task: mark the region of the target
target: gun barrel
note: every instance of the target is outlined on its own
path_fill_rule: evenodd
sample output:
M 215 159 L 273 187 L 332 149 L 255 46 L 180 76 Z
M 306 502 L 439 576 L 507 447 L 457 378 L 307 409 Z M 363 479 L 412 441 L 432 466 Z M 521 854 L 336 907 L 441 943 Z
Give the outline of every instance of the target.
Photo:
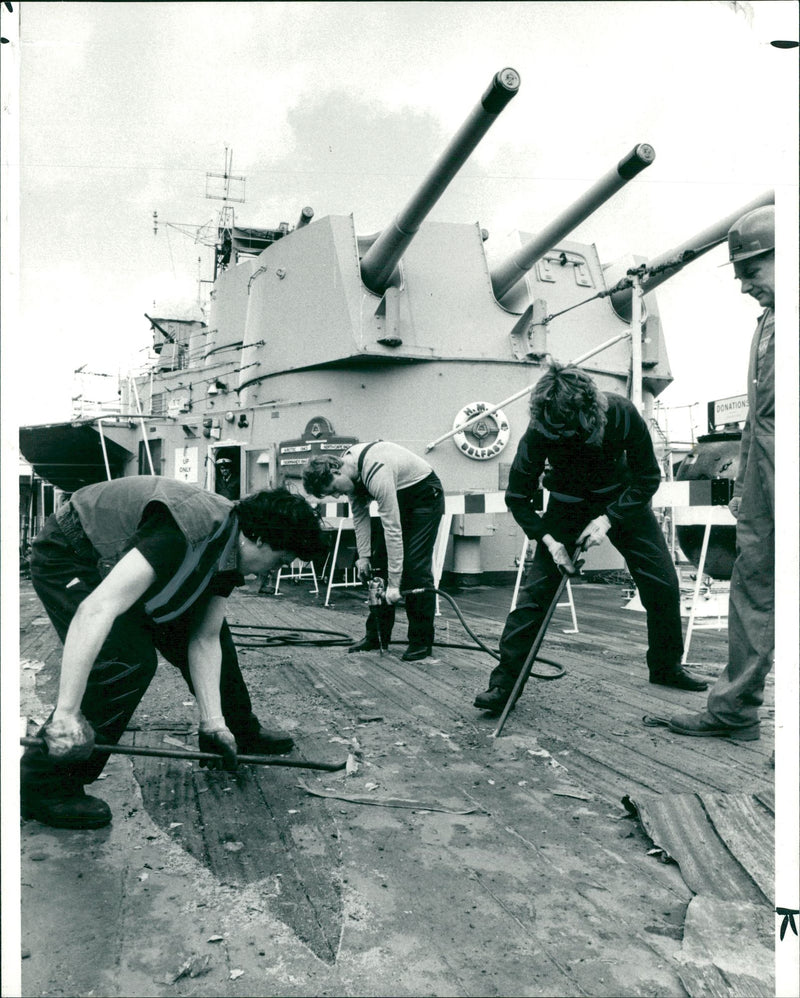
M 297 229 L 305 226 L 310 223 L 314 216 L 314 210 L 309 205 L 302 208 L 297 224 L 295 227 Z
M 499 300 L 524 277 L 542 256 L 631 180 L 649 166 L 655 160 L 655 151 L 648 143 L 639 143 L 622 160 L 534 238 L 492 270 L 491 277 L 495 297 Z
M 481 99 L 444 151 L 428 175 L 406 206 L 380 234 L 361 260 L 362 279 L 367 288 L 377 294 L 382 294 L 391 282 L 397 264 L 425 218 L 453 178 L 504 108 L 517 93 L 520 85 L 520 78 L 516 70 L 508 67 L 497 72 Z
M 658 272 L 651 274 L 646 272 L 640 285 L 645 293 L 650 292 L 680 271 L 688 264 L 726 240 L 729 229 L 740 218 L 751 210 L 774 203 L 774 191 L 770 190 L 692 237 L 680 245 L 648 261 L 648 268 Z M 618 315 L 629 322 L 631 314 L 632 289 L 626 289 L 611 295 L 611 302 Z M 610 287 L 624 275 L 620 267 L 612 268 L 605 273 L 607 282 Z

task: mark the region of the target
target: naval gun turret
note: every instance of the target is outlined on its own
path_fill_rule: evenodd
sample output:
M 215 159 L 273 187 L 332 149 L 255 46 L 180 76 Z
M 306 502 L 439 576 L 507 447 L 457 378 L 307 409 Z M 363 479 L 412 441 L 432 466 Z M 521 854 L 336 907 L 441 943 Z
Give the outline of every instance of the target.
M 654 162 L 653 148 L 640 142 L 576 203 L 539 232 L 518 233 L 520 250 L 503 261 L 477 221 L 450 222 L 427 217 L 448 184 L 521 87 L 517 72 L 507 67 L 496 74 L 469 116 L 408 203 L 378 236 L 358 235 L 353 215 L 319 215 L 305 207 L 296 226 L 246 258 L 236 255 L 215 280 L 208 322 L 185 353 L 188 367 L 161 372 L 155 382 L 139 381 L 143 411 L 163 412 L 170 421 L 150 443 L 160 449 L 162 466 L 191 480 L 213 483 L 215 456 L 239 457 L 243 492 L 300 477 L 307 456 L 378 438 L 394 440 L 430 460 L 449 494 L 471 494 L 502 497 L 514 451 L 529 422 L 526 404 L 514 404 L 538 379 L 546 353 L 564 361 L 591 356 L 590 372 L 603 390 L 627 394 L 634 383 L 630 324 L 610 302 L 614 280 L 594 244 L 568 240 L 567 233 Z M 479 512 L 472 503 L 453 519 L 452 569 L 458 576 L 510 571 L 519 552 L 519 531 L 504 513 Z M 648 294 L 641 396 L 645 411 L 672 379 L 654 295 Z M 546 305 L 547 332 L 544 352 L 534 349 L 524 317 L 536 302 Z M 457 426 L 463 428 L 449 441 L 428 451 L 431 439 Z
M 495 295 L 499 301 L 522 279 L 543 256 L 631 180 L 652 164 L 655 158 L 655 150 L 648 143 L 639 143 L 618 164 L 599 180 L 580 198 L 529 241 L 492 269 L 490 277 Z
M 518 91 L 520 84 L 519 74 L 513 68 L 507 67 L 497 72 L 482 97 L 406 206 L 380 234 L 361 259 L 361 275 L 365 286 L 375 294 L 382 295 L 388 286 L 398 280 L 397 264 L 427 215 L 458 171 L 505 107 Z

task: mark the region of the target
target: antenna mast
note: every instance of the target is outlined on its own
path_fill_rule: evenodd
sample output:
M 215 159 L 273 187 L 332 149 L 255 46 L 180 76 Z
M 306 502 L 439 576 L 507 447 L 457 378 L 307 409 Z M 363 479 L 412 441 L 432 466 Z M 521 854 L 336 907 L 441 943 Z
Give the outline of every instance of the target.
M 224 201 L 219 213 L 215 246 L 214 277 L 215 281 L 220 269 L 224 269 L 231 259 L 233 242 L 233 232 L 235 221 L 233 203 L 245 203 L 245 176 L 232 174 L 232 150 L 225 146 L 225 161 L 223 174 L 206 172 L 206 198 Z
M 174 229 L 194 239 L 195 243 L 214 248 L 214 270 L 212 279 L 203 279 L 200 275 L 202 260 L 198 256 L 198 303 L 202 309 L 202 284 L 214 284 L 220 271 L 228 266 L 233 256 L 235 219 L 233 204 L 245 202 L 245 176 L 232 173 L 233 151 L 225 145 L 223 173 L 206 172 L 205 198 L 223 201 L 216 220 L 211 219 L 201 225 L 194 225 L 167 221 L 162 224 L 167 230 Z M 157 237 L 160 227 L 158 213 L 155 209 L 152 213 L 153 235 Z M 288 231 L 288 226 L 279 233 L 272 234 L 274 239 Z

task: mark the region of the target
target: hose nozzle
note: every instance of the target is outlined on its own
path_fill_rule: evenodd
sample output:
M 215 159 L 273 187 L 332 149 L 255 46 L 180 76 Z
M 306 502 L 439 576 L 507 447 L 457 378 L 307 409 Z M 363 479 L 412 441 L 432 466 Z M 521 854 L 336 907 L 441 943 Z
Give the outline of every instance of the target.
M 373 576 L 368 583 L 368 603 L 369 607 L 382 605 L 385 601 L 385 587 L 384 580 L 378 576 Z

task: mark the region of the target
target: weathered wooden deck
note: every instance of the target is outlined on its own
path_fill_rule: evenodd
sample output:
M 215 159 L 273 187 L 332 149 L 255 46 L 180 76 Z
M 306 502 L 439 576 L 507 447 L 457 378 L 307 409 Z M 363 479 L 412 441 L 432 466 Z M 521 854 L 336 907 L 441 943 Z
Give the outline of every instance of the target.
M 621 800 L 712 793 L 770 799 L 774 689 L 768 684 L 761 741 L 741 744 L 721 739 L 687 739 L 643 724 L 642 716 L 703 708 L 706 694 L 674 691 L 647 683 L 644 614 L 625 609 L 619 586 L 574 585 L 579 634 L 564 634 L 571 622 L 567 609 L 557 611 L 542 653 L 563 663 L 567 674 L 555 681 L 532 680 L 498 740 L 489 737 L 497 722 L 471 707 L 495 660 L 472 645 L 449 605 L 442 600 L 434 657 L 414 664 L 400 661 L 405 629 L 401 611 L 390 652 L 349 655 L 343 647 L 295 643 L 251 647 L 295 630 L 297 640 L 325 640 L 327 630 L 359 638 L 367 611 L 362 593 L 337 589 L 334 606 L 326 609 L 306 584 L 283 583 L 278 597 L 243 589 L 232 601 L 231 620 L 240 626 L 242 667 L 261 720 L 292 729 L 298 744 L 293 756 L 339 761 L 358 748 L 362 763 L 356 776 L 270 768 L 236 775 L 209 774 L 180 761 L 114 759 L 98 792 L 114 806 L 120 877 L 133 888 L 120 903 L 128 924 L 94 981 L 124 980 L 140 994 L 268 995 L 678 995 L 687 993 L 681 953 L 684 915 L 692 894 L 674 863 L 665 862 Z M 23 584 L 21 656 L 38 664 L 23 673 L 23 704 L 38 715 L 54 700 L 60 648 L 35 596 Z M 197 723 L 190 697 L 174 669 L 163 666 L 135 716 L 131 740 L 184 741 Z M 481 587 L 455 596 L 473 631 L 494 648 L 512 592 Z M 149 900 L 133 877 L 145 855 L 161 856 L 160 877 L 184 907 L 178 927 L 159 893 L 162 937 L 147 920 Z M 692 671 L 712 681 L 725 663 L 726 631 L 702 630 L 692 639 Z M 48 902 L 35 889 L 41 864 L 25 864 L 26 832 L 23 836 L 23 928 L 48 925 Z M 59 832 L 30 823 L 29 849 L 49 838 L 66 851 L 104 833 Z M 25 961 L 25 994 L 43 994 L 52 984 L 52 969 L 44 955 Z M 180 955 L 212 954 L 200 984 L 187 975 L 163 985 Z M 75 991 L 91 987 L 81 955 L 64 945 L 57 956 Z M 204 942 L 212 923 L 220 925 L 225 954 Z M 769 968 L 760 969 L 764 995 L 769 993 Z M 179 891 L 190 880 L 191 904 Z M 207 933 L 194 931 L 199 911 Z M 246 968 L 235 981 L 224 970 Z

